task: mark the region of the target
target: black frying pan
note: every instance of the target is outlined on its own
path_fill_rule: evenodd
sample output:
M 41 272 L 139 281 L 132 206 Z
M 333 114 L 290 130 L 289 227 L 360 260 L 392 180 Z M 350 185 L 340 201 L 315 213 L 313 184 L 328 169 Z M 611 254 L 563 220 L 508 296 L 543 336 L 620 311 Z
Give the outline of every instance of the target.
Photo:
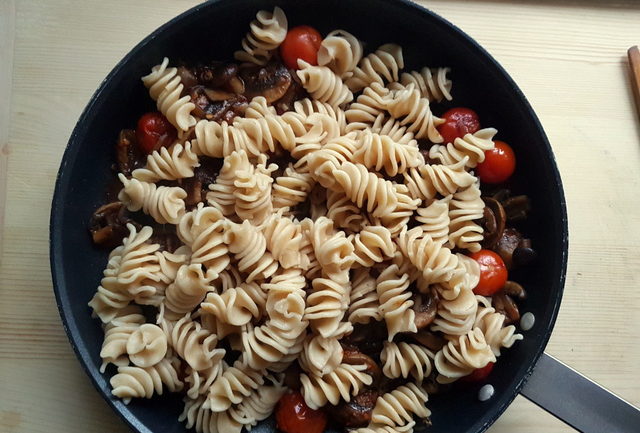
M 85 370 L 106 400 L 133 429 L 140 432 L 184 432 L 184 427 L 176 421 L 183 405 L 177 396 L 134 401 L 128 406 L 111 396 L 108 377 L 98 371 L 103 333 L 97 321 L 92 319 L 87 303 L 95 291 L 106 263 L 107 253 L 93 248 L 86 224 L 94 210 L 103 203 L 114 157 L 113 145 L 120 128 L 131 127 L 142 113 L 153 109 L 153 104 L 139 79 L 164 57 L 194 63 L 199 60 L 231 58 L 258 9 L 271 9 L 277 4 L 283 7 L 291 25 L 310 24 L 324 33 L 343 27 L 365 41 L 369 50 L 387 42 L 396 42 L 403 47 L 408 68 L 425 66 L 452 66 L 455 106 L 467 106 L 477 110 L 484 125 L 498 127 L 500 139 L 508 142 L 514 147 L 519 163 L 516 176 L 519 192 L 529 194 L 534 209 L 525 229 L 539 254 L 536 263 L 513 278 L 523 284 L 530 296 L 520 306 L 521 312 L 532 312 L 537 319 L 533 329 L 524 333 L 525 339 L 503 354 L 487 380 L 495 389 L 495 395 L 488 402 L 479 402 L 477 395 L 481 384 L 455 387 L 451 392 L 432 398 L 428 405 L 433 412 L 431 432 L 482 432 L 495 421 L 520 391 L 582 430 L 597 432 L 630 431 L 640 424 L 635 410 L 576 374 L 571 375 L 566 367 L 546 355 L 541 360 L 545 371 L 534 370 L 548 340 L 559 308 L 565 278 L 568 242 L 566 207 L 560 178 L 548 140 L 533 110 L 518 87 L 497 62 L 474 41 L 453 25 L 432 13 L 407 1 L 363 0 L 277 0 L 225 0 L 199 5 L 162 26 L 133 49 L 112 71 L 91 99 L 72 134 L 62 161 L 56 185 L 51 217 L 51 265 L 56 297 L 66 332 Z M 273 422 L 267 421 L 252 431 L 259 433 L 274 431 Z

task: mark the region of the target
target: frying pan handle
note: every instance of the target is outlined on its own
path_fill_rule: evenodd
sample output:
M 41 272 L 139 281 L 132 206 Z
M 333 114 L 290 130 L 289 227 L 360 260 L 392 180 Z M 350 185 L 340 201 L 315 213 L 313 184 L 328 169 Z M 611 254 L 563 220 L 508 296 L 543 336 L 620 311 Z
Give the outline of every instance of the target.
M 530 377 L 520 392 L 531 401 L 579 431 L 589 433 L 615 432 L 624 433 L 637 433 L 640 429 L 640 410 L 546 353 L 543 353 Z

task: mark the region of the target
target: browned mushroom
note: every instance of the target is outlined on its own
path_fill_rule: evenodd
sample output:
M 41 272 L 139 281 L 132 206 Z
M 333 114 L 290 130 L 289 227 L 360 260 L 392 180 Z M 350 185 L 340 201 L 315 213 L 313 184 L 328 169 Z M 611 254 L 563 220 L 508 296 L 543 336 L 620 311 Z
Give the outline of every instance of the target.
M 384 322 L 373 322 L 368 324 L 356 324 L 352 333 L 345 337 L 342 341 L 346 344 L 357 348 L 366 354 L 373 355 L 379 354 L 382 350 L 383 344 L 387 337 L 387 331 Z
M 283 384 L 292 390 L 299 390 L 301 386 L 300 379 L 300 375 L 302 371 L 297 362 L 293 362 L 285 371 L 284 374 Z
M 238 76 L 238 65 L 233 63 L 224 63 L 212 66 L 202 66 L 195 68 L 195 74 L 200 84 L 212 88 L 221 88 L 236 93 L 243 93 L 241 92 L 237 92 L 235 88 L 238 85 L 237 80 L 232 80 Z
M 432 323 L 436 316 L 438 303 L 437 298 L 430 293 L 424 294 L 415 294 L 413 297 L 414 302 L 413 309 L 415 312 L 414 322 L 418 330 L 425 328 Z
M 371 420 L 372 412 L 379 394 L 377 390 L 369 388 L 363 390 L 357 395 L 352 398 L 350 402 L 341 401 L 337 406 L 329 406 L 327 407 L 332 419 L 336 421 L 341 425 L 352 428 L 362 427 L 368 424 Z
M 355 365 L 367 365 L 366 373 L 372 376 L 373 380 L 372 387 L 376 384 L 380 378 L 381 373 L 380 369 L 375 360 L 352 346 L 343 345 L 343 353 L 342 362 L 346 364 Z
M 192 207 L 196 205 L 204 200 L 203 189 L 202 181 L 195 177 L 188 178 L 182 179 L 181 186 L 187 193 L 187 197 L 184 199 L 185 203 L 188 207 Z
M 437 352 L 446 344 L 446 340 L 440 335 L 436 333 L 430 331 L 426 329 L 423 329 L 414 334 L 409 334 L 413 339 L 432 351 Z
M 275 102 L 284 96 L 292 82 L 292 78 L 290 72 L 284 65 L 277 63 L 270 63 L 264 66 L 254 66 L 256 65 L 245 66 L 240 69 L 239 74 L 245 85 L 245 96 L 250 99 L 257 96 L 264 96 L 268 104 Z
M 502 290 L 507 295 L 520 299 L 526 299 L 526 293 L 523 287 L 517 282 L 508 280 L 505 284 Z
M 89 227 L 94 244 L 107 248 L 112 248 L 121 243 L 124 238 L 128 235 L 127 223 L 134 223 L 139 229 L 139 226 L 128 217 L 128 212 L 123 203 L 117 201 L 102 206 L 95 211 L 90 220 Z
M 308 96 L 307 92 L 302 85 L 299 78 L 295 72 L 289 69 L 289 73 L 292 78 L 291 84 L 283 96 L 273 103 L 279 115 L 294 108 L 294 102 L 298 100 L 302 99 Z
M 510 296 L 505 293 L 501 291 L 493 295 L 493 308 L 495 308 L 496 312 L 503 313 L 506 317 L 505 324 L 509 324 L 517 322 L 520 318 L 519 310 L 516 303 Z
M 143 167 L 146 161 L 146 156 L 139 148 L 137 144 L 136 131 L 129 129 L 124 129 L 120 131 L 116 145 L 116 153 L 118 169 L 121 172 L 126 176 L 130 176 L 132 171 L 137 168 Z
M 483 247 L 489 249 L 493 248 L 501 237 L 505 229 L 506 219 L 506 213 L 499 201 L 491 197 L 482 197 L 485 204 L 482 223 L 484 231 Z
M 530 239 L 522 239 L 516 248 L 513 253 L 513 264 L 518 266 L 522 266 L 526 265 L 530 263 L 537 257 L 537 253 L 535 251 L 532 247 L 532 243 Z
M 218 122 L 225 121 L 231 123 L 236 116 L 244 115 L 247 105 L 247 99 L 243 96 L 210 89 L 200 86 L 195 86 L 190 89 L 191 100 L 195 105 L 194 114 L 199 117 Z M 219 99 L 228 96 L 230 99 Z
M 495 252 L 499 254 L 503 260 L 508 270 L 512 267 L 513 261 L 513 255 L 514 251 L 517 247 L 522 239 L 521 233 L 517 230 L 513 228 L 506 228 L 501 237 L 498 241 L 495 247 Z
M 175 230 L 175 226 L 169 225 L 163 225 L 158 227 L 154 228 L 154 232 L 152 236 L 149 240 L 150 244 L 151 243 L 159 244 L 162 251 L 174 252 L 181 244 Z
M 183 84 L 185 92 L 192 87 L 198 84 L 198 80 L 195 74 L 188 68 L 184 66 L 179 66 L 177 69 L 177 73 L 181 80 L 182 85 Z
M 525 195 L 519 195 L 517 196 L 509 197 L 502 202 L 508 221 L 512 222 L 519 221 L 526 219 L 531 208 L 529 198 Z
M 209 100 L 214 102 L 223 101 L 234 98 L 236 95 L 233 93 L 217 89 L 204 88 L 204 91 Z

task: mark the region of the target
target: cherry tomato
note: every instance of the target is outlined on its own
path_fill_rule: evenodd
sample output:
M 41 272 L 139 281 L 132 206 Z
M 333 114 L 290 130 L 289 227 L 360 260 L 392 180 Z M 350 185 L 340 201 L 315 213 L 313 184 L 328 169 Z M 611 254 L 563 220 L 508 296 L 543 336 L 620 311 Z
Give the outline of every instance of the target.
M 165 116 L 158 112 L 149 112 L 140 117 L 137 124 L 136 135 L 139 147 L 148 154 L 160 148 L 171 145 L 175 140 L 177 136 L 177 132 L 173 125 L 169 122 Z
M 443 124 L 439 125 L 437 129 L 444 139 L 444 143 L 452 143 L 457 138 L 462 137 L 468 133 L 476 133 L 480 128 L 480 124 L 478 116 L 473 110 L 463 107 L 456 108 L 453 108 L 444 113 L 442 117 L 445 121 Z
M 283 61 L 286 66 L 293 69 L 298 69 L 297 60 L 302 59 L 312 65 L 317 65 L 317 54 L 323 39 L 319 32 L 312 27 L 303 25 L 295 27 L 289 30 L 284 41 L 280 47 L 280 53 Z
M 478 382 L 486 379 L 493 369 L 495 363 L 491 362 L 484 367 L 475 370 L 467 376 L 461 378 L 460 381 L 471 382 Z
M 512 149 L 507 143 L 500 141 L 495 141 L 495 148 L 485 152 L 485 160 L 477 166 L 477 172 L 482 182 L 493 184 L 506 181 L 514 172 L 516 163 L 515 155 Z
M 490 250 L 483 249 L 470 255 L 480 266 L 480 276 L 478 284 L 473 290 L 473 293 L 484 296 L 490 296 L 503 288 L 507 280 L 508 274 L 506 267 L 501 257 L 496 253 Z
M 323 433 L 327 422 L 326 415 L 322 411 L 310 409 L 306 404 L 301 394 L 296 392 L 288 392 L 281 397 L 276 412 L 277 428 L 286 433 Z

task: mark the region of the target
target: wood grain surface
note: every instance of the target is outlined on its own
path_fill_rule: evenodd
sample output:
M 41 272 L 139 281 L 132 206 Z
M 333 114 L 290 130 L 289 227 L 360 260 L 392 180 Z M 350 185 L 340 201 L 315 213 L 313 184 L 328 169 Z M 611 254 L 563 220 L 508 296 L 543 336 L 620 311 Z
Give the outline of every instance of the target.
M 540 117 L 554 149 L 565 186 L 570 222 L 570 252 L 566 288 L 560 315 L 547 351 L 636 405 L 640 405 L 640 253 L 640 128 L 630 87 L 626 50 L 640 42 L 640 4 L 634 1 L 622 2 L 573 1 L 568 2 L 422 1 L 425 5 L 461 27 L 491 52 L 519 84 Z M 8 174 L 0 156 L 0 177 L 7 175 L 7 196 L 2 259 L 0 263 L 0 433 L 99 432 L 123 433 L 129 431 L 93 388 L 73 354 L 63 330 L 54 301 L 48 258 L 48 221 L 50 204 L 57 167 L 71 130 L 96 87 L 123 55 L 153 29 L 196 3 L 183 0 L 47 0 L 15 0 L 15 16 L 12 0 L 0 0 L 0 149 L 6 133 L 10 147 Z M 571 429 L 519 396 L 492 428 L 490 433 L 567 432 Z M 9 106 L 10 127 L 1 119 Z M 14 50 L 4 43 L 13 34 Z M 5 74 L 10 67 L 13 52 L 13 75 Z

